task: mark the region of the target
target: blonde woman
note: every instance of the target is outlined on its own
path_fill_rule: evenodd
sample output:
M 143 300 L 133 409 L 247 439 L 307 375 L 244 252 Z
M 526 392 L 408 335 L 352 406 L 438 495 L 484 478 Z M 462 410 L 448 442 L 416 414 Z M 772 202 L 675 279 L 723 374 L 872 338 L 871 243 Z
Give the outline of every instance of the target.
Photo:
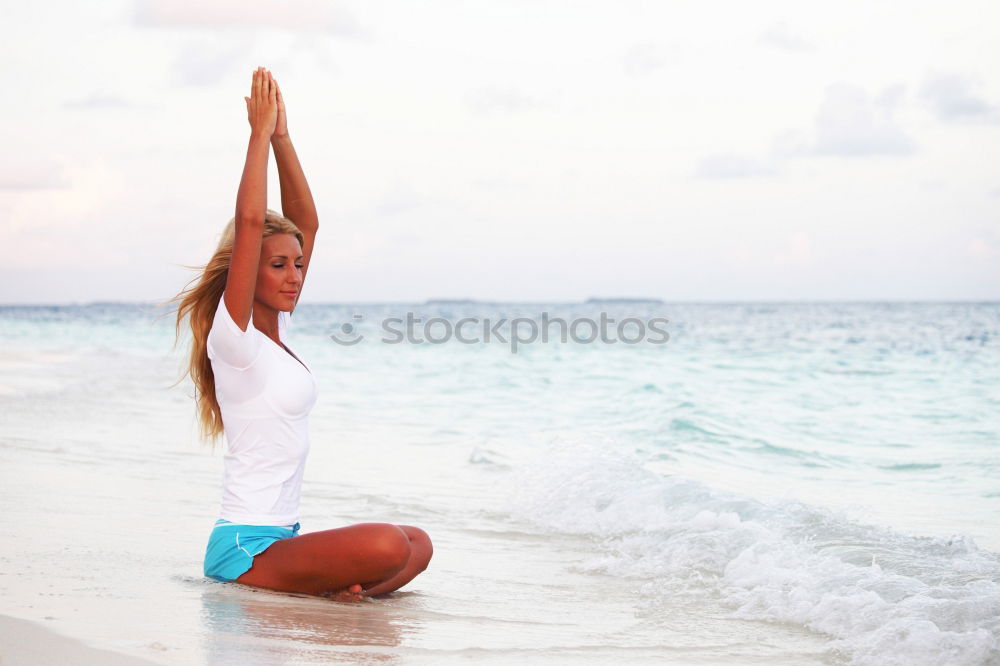
M 300 295 L 311 260 L 319 220 L 311 193 L 288 133 L 284 103 L 277 83 L 269 71 L 259 67 L 253 74 L 250 96 L 245 98 L 251 131 L 245 164 L 237 196 L 235 217 L 224 231 L 217 250 L 193 286 L 178 295 L 177 331 L 188 314 L 194 340 L 189 370 L 195 385 L 202 434 L 214 438 L 224 432 L 227 440 L 220 517 L 210 535 L 204 562 L 204 575 L 217 580 L 351 601 L 386 594 L 404 585 L 426 568 L 433 551 L 428 535 L 416 527 L 371 522 L 299 535 L 298 513 L 301 482 L 309 446 L 308 415 L 317 398 L 317 383 L 309 367 L 281 340 Z M 266 208 L 268 158 L 272 148 L 278 168 L 283 216 Z

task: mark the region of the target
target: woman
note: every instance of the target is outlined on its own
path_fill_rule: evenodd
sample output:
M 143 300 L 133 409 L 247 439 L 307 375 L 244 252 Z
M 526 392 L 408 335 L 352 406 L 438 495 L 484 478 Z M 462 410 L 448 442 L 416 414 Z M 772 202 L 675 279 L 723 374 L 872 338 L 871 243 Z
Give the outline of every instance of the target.
M 229 445 L 225 454 L 222 508 L 206 549 L 204 574 L 217 580 L 352 601 L 397 590 L 426 568 L 433 551 L 428 535 L 416 527 L 371 523 L 298 535 L 299 493 L 309 442 L 307 417 L 316 400 L 316 383 L 309 368 L 281 340 L 300 295 L 311 257 L 319 221 L 312 196 L 287 130 L 285 107 L 276 81 L 269 71 L 259 67 L 253 74 L 251 96 L 245 98 L 251 131 L 245 165 L 237 196 L 235 219 L 230 221 L 211 260 L 204 267 L 196 285 L 173 299 L 178 301 L 177 332 L 185 315 L 189 315 L 194 340 L 189 370 L 195 385 L 202 435 L 214 438 L 224 431 Z M 283 216 L 266 208 L 267 163 L 272 148 L 278 168 Z

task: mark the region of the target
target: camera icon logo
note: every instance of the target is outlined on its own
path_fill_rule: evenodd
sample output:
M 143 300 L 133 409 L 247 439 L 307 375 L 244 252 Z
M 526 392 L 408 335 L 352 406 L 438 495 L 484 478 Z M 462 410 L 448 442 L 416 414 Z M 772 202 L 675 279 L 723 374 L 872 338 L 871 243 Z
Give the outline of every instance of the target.
M 356 332 L 356 326 L 349 322 L 345 322 L 339 326 L 339 332 L 331 333 L 329 337 L 337 343 L 344 346 L 352 346 L 357 344 L 364 339 L 364 335 Z M 363 320 L 363 315 L 359 314 L 354 314 L 351 318 L 357 321 Z

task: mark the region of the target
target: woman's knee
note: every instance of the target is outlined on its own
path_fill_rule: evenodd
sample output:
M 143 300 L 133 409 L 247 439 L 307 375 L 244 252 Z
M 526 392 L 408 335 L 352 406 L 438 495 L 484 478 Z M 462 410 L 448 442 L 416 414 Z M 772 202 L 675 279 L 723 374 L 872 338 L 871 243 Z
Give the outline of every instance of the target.
M 410 540 L 406 533 L 396 525 L 382 524 L 372 536 L 368 544 L 369 556 L 379 567 L 396 572 L 402 570 L 410 558 L 411 552 Z
M 433 544 L 428 534 L 420 528 L 407 525 L 401 525 L 400 527 L 410 540 L 411 552 L 411 557 L 414 558 L 416 566 L 422 571 L 426 568 L 433 554 Z

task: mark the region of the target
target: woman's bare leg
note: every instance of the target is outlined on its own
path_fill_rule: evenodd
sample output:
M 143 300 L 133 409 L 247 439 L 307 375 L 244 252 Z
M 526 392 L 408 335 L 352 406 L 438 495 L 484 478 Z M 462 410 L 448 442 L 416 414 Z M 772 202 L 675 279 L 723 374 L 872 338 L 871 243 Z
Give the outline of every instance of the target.
M 239 583 L 276 590 L 342 598 L 348 598 L 361 595 L 357 585 L 364 589 L 374 588 L 398 576 L 407 566 L 411 557 L 410 535 L 398 526 L 382 523 L 368 523 L 317 532 L 277 541 L 261 554 L 255 556 L 251 569 L 236 579 Z
M 422 529 L 401 524 L 400 529 L 406 534 L 410 542 L 410 556 L 402 570 L 389 579 L 372 587 L 365 587 L 363 594 L 367 596 L 376 596 L 388 593 L 400 588 L 426 569 L 433 553 L 432 543 L 428 535 Z

